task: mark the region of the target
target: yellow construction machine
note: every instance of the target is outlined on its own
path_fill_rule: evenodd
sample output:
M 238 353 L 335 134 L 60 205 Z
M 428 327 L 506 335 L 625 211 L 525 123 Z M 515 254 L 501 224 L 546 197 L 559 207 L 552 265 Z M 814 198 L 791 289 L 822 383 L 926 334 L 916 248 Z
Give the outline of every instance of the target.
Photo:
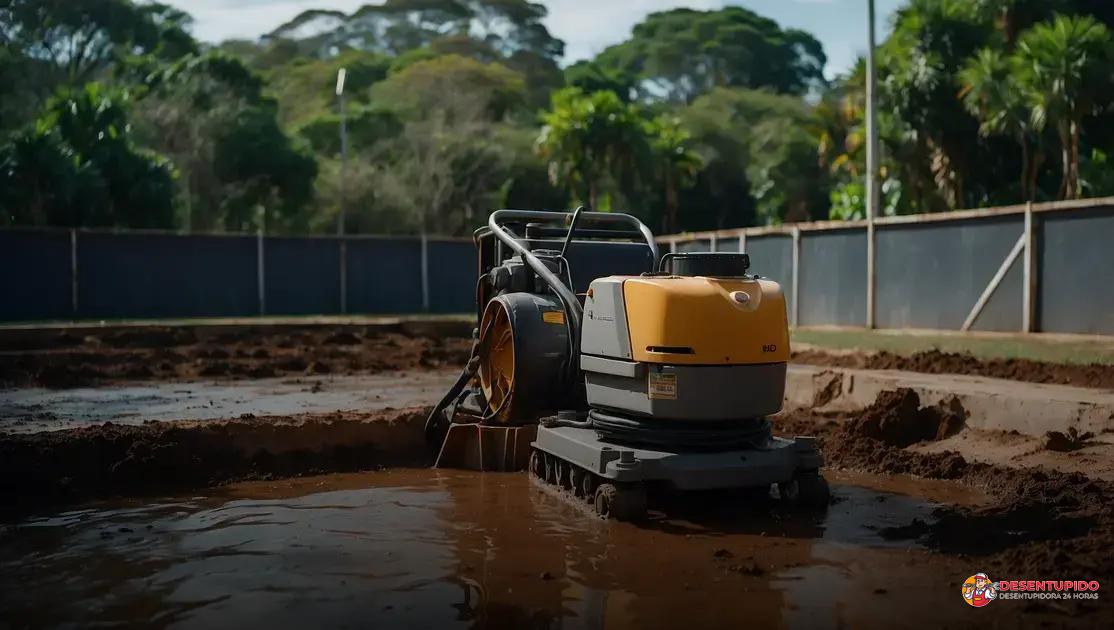
M 479 269 L 476 291 L 478 325 L 469 364 L 426 422 L 426 437 L 438 454 L 437 465 L 485 470 L 527 470 L 536 477 L 592 504 L 600 515 L 631 521 L 645 514 L 648 489 L 776 488 L 781 498 L 807 507 L 825 507 L 829 498 L 828 485 L 820 475 L 821 458 L 813 439 L 773 437 L 768 417 L 782 409 L 789 349 L 785 301 L 778 283 L 749 273 L 747 253 L 659 253 L 650 229 L 628 214 L 589 212 L 580 207 L 572 213 L 498 209 L 475 234 Z

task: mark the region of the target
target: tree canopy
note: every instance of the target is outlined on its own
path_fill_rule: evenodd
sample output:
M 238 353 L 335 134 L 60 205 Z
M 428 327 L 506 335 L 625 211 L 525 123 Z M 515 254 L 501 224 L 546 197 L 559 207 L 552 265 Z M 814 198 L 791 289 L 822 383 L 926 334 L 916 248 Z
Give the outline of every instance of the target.
M 649 14 L 619 43 L 562 69 L 564 44 L 545 28 L 546 7 L 526 0 L 386 0 L 352 12 L 309 9 L 261 38 L 206 44 L 192 38 L 190 15 L 164 4 L 129 0 L 0 0 L 0 213 L 4 224 L 152 227 L 197 231 L 333 232 L 343 206 L 348 232 L 468 234 L 493 207 L 566 208 L 583 202 L 599 210 L 630 211 L 665 232 L 811 220 L 862 218 L 865 211 L 865 71 L 862 59 L 843 76 L 825 80 L 825 51 L 814 37 L 735 5 L 716 10 L 675 9 Z M 1113 193 L 1114 106 L 1114 4 L 1097 0 L 905 0 L 878 51 L 881 212 L 901 214 Z M 343 106 L 333 90 L 341 68 L 347 75 Z M 342 166 L 340 134 L 343 126 L 348 142 Z

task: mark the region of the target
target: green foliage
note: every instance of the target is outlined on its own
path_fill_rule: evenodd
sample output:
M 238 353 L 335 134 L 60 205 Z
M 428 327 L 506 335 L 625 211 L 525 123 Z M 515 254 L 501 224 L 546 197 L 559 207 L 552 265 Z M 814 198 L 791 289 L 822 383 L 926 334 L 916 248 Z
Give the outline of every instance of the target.
M 482 115 L 492 120 L 502 120 L 510 111 L 523 103 L 525 96 L 525 83 L 521 75 L 497 63 L 485 64 L 476 60 L 456 55 L 448 55 L 414 63 L 373 86 L 371 93 L 374 102 L 390 103 L 392 107 L 413 118 L 426 118 L 436 111 L 450 111 L 467 117 Z
M 1038 24 L 1021 36 L 1016 52 L 1020 81 L 1030 102 L 1032 123 L 1038 130 L 1048 126 L 1056 130 L 1061 146 L 1063 175 L 1060 192 L 1064 198 L 1077 198 L 1080 193 L 1080 178 L 1079 173 L 1081 125 L 1085 117 L 1097 113 L 1114 103 L 1114 78 L 1111 74 L 1111 65 L 1114 61 L 1114 42 L 1106 26 L 1087 16 L 1058 16 L 1050 23 Z
M 587 94 L 577 88 L 566 88 L 553 94 L 551 110 L 543 115 L 543 127 L 537 143 L 540 155 L 549 161 L 551 181 L 565 185 L 593 209 L 604 210 L 600 203 L 609 190 L 632 185 L 638 160 L 648 149 L 647 126 L 637 107 L 623 102 L 614 92 L 602 91 Z
M 148 95 L 138 104 L 137 126 L 148 145 L 171 157 L 181 173 L 182 223 L 189 229 L 248 230 L 266 225 L 269 230 L 302 230 L 309 223 L 307 218 L 317 166 L 312 156 L 297 147 L 278 125 L 275 103 L 262 94 L 263 80 L 237 59 L 216 51 L 188 57 L 151 76 Z
M 18 134 L 0 150 L 0 210 L 6 223 L 66 226 L 118 226 L 136 228 L 171 227 L 173 219 L 173 170 L 165 160 L 135 147 L 130 136 L 125 95 L 107 90 L 90 83 L 84 89 L 53 99 L 34 128 Z
M 817 145 L 809 130 L 813 123 L 812 114 L 803 102 L 793 97 L 762 91 L 718 88 L 696 100 L 683 114 L 699 153 L 703 156 L 708 173 L 702 183 L 712 193 L 718 190 L 744 191 L 754 202 L 749 208 L 730 200 L 739 198 L 737 193 L 725 197 L 716 211 L 717 224 L 733 224 L 749 211 L 756 211 L 758 222 L 767 224 L 826 217 L 827 194 L 822 173 L 816 159 Z
M 265 73 L 269 89 L 279 104 L 280 122 L 288 129 L 297 129 L 328 112 L 336 112 L 335 84 L 338 72 L 343 67 L 346 71 L 345 94 L 351 104 L 366 103 L 372 86 L 386 77 L 393 59 L 376 53 L 350 50 L 336 56 L 324 59 L 299 57 L 292 63 L 280 65 Z
M 376 143 L 397 137 L 403 130 L 402 122 L 395 111 L 372 105 L 361 105 L 348 112 L 346 122 L 349 145 L 365 150 L 375 147 Z M 298 134 L 307 140 L 314 151 L 325 155 L 334 156 L 340 154 L 340 127 L 341 117 L 337 114 L 327 114 L 314 119 L 299 129 Z
M 783 30 L 774 22 L 741 7 L 728 7 L 717 11 L 697 11 L 689 9 L 677 9 L 652 14 L 634 28 L 631 39 L 607 49 L 595 60 L 600 66 L 639 79 L 638 88 L 643 97 L 664 97 L 675 102 L 688 102 L 715 87 L 769 88 L 781 92 L 799 94 L 824 85 L 822 70 L 826 59 L 819 43 L 810 34 L 791 29 Z

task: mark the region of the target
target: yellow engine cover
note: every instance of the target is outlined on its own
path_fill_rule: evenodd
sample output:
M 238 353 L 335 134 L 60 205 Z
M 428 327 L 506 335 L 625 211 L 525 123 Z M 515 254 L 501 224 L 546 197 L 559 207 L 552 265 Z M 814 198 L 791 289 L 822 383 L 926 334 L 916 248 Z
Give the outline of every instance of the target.
M 779 285 L 771 280 L 674 276 L 628 278 L 622 284 L 633 359 L 639 362 L 696 365 L 730 365 L 787 362 L 790 352 L 785 300 Z

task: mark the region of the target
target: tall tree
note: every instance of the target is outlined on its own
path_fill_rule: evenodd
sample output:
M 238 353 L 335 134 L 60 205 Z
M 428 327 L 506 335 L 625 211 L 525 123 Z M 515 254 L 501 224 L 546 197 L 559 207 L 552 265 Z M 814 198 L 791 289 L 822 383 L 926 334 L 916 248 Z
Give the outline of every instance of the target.
M 552 109 L 542 115 L 544 125 L 538 140 L 538 151 L 549 162 L 552 182 L 565 184 L 594 209 L 606 209 L 600 205 L 608 182 L 620 184 L 632 180 L 640 156 L 645 155 L 647 144 L 644 121 L 636 107 L 625 103 L 613 92 L 603 91 L 586 94 L 577 88 L 566 88 L 553 94 Z
M 1023 199 L 1030 201 L 1036 197 L 1036 177 L 1043 162 L 1043 154 L 1040 150 L 1039 135 L 1034 133 L 1027 94 L 1016 76 L 1016 65 L 1011 58 L 994 49 L 984 48 L 973 57 L 959 74 L 962 98 L 968 110 L 980 119 L 979 131 L 983 136 L 1006 135 L 1017 141 L 1021 151 L 1021 170 L 1019 178 L 1019 187 Z
M 679 118 L 672 115 L 660 115 L 651 121 L 649 129 L 650 142 L 654 169 L 663 189 L 665 211 L 662 226 L 664 233 L 670 234 L 679 231 L 678 211 L 680 190 L 690 185 L 702 165 L 701 157 L 692 149 L 691 134 L 683 127 Z
M 1030 98 L 1033 123 L 1039 128 L 1049 125 L 1056 130 L 1060 142 L 1063 173 L 1060 191 L 1062 198 L 1073 199 L 1080 195 L 1080 179 L 1079 175 L 1081 126 L 1085 117 L 1099 112 L 1114 103 L 1114 83 L 1111 72 L 1114 55 L 1112 39 L 1109 30 L 1090 16 L 1058 16 L 1050 23 L 1038 24 L 1020 37 L 1017 54 L 1021 70 L 1021 80 Z
M 596 60 L 601 67 L 639 78 L 641 94 L 646 97 L 663 97 L 676 102 L 688 102 L 715 87 L 767 88 L 780 92 L 799 94 L 824 85 L 823 70 L 826 58 L 818 41 L 806 32 L 790 29 L 782 29 L 773 21 L 740 7 L 727 7 L 717 11 L 678 9 L 652 14 L 634 28 L 631 38 L 602 52 Z

